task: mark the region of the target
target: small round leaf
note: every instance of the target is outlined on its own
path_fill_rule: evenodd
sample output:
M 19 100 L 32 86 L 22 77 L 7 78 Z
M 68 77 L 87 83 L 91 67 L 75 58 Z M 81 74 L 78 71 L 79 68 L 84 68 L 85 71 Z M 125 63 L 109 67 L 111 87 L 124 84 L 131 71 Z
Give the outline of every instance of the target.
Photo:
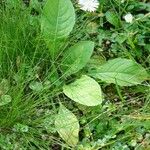
M 0 106 L 6 105 L 11 102 L 12 99 L 10 95 L 2 95 L 0 99 Z

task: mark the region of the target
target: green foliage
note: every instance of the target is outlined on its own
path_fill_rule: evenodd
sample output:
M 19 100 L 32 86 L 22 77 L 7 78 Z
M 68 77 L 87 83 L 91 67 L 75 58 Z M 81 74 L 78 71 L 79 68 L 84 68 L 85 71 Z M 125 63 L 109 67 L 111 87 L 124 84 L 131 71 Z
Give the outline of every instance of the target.
M 79 10 L 79 5 L 74 0 L 34 0 L 30 1 L 10 0 L 0 2 L 0 16 L 1 20 L 0 25 L 0 149 L 9 150 L 20 149 L 25 150 L 29 149 L 38 150 L 56 149 L 95 150 L 106 150 L 149 149 L 150 145 L 150 81 L 150 71 L 149 28 L 150 24 L 149 3 L 146 1 L 132 0 L 128 1 L 108 0 L 99 0 L 100 4 L 96 12 L 89 13 Z M 124 16 L 130 12 L 133 16 L 133 21 L 129 23 L 125 21 Z
M 66 75 L 64 76 L 68 76 L 72 74 L 76 73 L 80 70 L 87 64 L 90 59 L 91 56 L 93 52 L 94 47 L 94 43 L 90 41 L 83 41 L 81 42 L 80 42 L 71 47 L 64 53 L 62 61 L 62 68 L 61 66 L 63 73 Z
M 120 27 L 120 18 L 119 20 L 118 15 L 113 12 L 109 11 L 108 10 L 105 14 L 107 21 L 113 25 L 118 28 Z
M 43 86 L 42 83 L 38 82 L 31 82 L 29 86 L 31 90 L 32 89 L 34 91 L 39 92 L 43 90 Z
M 11 102 L 11 96 L 9 95 L 2 95 L 0 99 L 0 106 L 6 105 L 7 104 Z
M 59 47 L 58 46 L 62 39 L 67 38 L 74 26 L 75 20 L 75 14 L 74 9 L 70 0 L 47 0 L 46 4 L 44 5 L 43 12 L 41 18 L 41 31 L 50 49 L 50 53 L 53 59 L 54 57 L 55 59 L 56 54 L 60 53 L 58 51 Z
M 139 84 L 145 80 L 148 79 L 148 75 L 145 69 L 139 64 L 131 60 L 127 59 L 118 58 L 116 59 L 110 60 L 106 63 L 101 66 L 92 72 L 91 75 L 104 81 L 108 83 L 113 83 L 117 84 L 121 86 L 129 86 Z

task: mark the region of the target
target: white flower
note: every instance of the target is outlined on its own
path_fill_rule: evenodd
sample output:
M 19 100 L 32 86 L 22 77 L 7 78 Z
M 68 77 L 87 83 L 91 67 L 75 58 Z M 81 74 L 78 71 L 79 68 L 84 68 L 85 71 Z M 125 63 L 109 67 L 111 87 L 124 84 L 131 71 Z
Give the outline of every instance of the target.
M 124 18 L 127 23 L 132 23 L 134 17 L 133 16 L 131 13 L 129 13 L 125 15 Z
M 78 4 L 79 4 L 81 9 L 85 11 L 93 12 L 96 11 L 97 7 L 98 9 L 99 4 L 98 0 L 78 0 Z

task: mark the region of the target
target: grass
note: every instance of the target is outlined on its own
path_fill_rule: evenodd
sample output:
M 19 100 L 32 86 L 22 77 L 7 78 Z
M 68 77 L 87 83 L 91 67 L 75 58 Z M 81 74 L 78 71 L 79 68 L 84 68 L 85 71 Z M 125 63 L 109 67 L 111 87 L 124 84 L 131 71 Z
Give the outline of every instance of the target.
M 0 96 L 7 95 L 6 101 L 11 99 L 11 102 L 6 105 L 0 107 L 0 149 L 9 150 L 25 150 L 29 149 L 34 150 L 38 149 L 43 150 L 54 149 L 71 149 L 59 136 L 54 123 L 60 101 L 63 104 L 77 116 L 80 126 L 79 142 L 75 149 L 82 150 L 96 150 L 101 149 L 126 150 L 130 149 L 143 150 L 150 150 L 150 85 L 149 80 L 135 86 L 129 87 L 122 87 L 112 84 L 108 84 L 98 80 L 96 81 L 102 86 L 103 94 L 105 98 L 101 106 L 89 107 L 80 105 L 69 100 L 62 92 L 62 84 L 72 82 L 82 74 L 91 69 L 95 66 L 103 64 L 106 60 L 118 57 L 129 58 L 136 61 L 144 67 L 150 74 L 150 55 L 149 42 L 150 32 L 149 4 L 144 1 L 142 2 L 131 0 L 121 3 L 115 0 L 107 0 L 109 1 L 100 0 L 100 7 L 96 13 L 85 13 L 77 8 L 75 3 L 77 16 L 76 19 L 76 25 L 68 40 L 62 50 L 72 45 L 81 40 L 91 40 L 95 42 L 95 49 L 90 61 L 82 71 L 65 79 L 63 75 L 58 77 L 55 69 L 61 66 L 59 59 L 51 61 L 49 51 L 40 32 L 39 15 L 41 8 L 40 4 L 34 8 L 21 3 L 0 4 L 0 63 Z M 104 14 L 108 11 L 113 11 L 120 22 L 119 26 L 114 26 L 112 22 L 108 20 Z M 130 11 L 136 18 L 133 24 L 128 24 L 124 22 L 122 16 Z M 54 63 L 56 68 L 53 68 Z M 107 5 L 108 1 L 110 5 Z

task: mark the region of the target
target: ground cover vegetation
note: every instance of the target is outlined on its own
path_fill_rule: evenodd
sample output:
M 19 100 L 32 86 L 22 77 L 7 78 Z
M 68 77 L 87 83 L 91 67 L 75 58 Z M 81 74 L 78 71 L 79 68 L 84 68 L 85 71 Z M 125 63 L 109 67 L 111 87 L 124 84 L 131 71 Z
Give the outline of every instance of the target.
M 0 3 L 0 149 L 5 150 L 88 150 L 150 150 L 150 44 L 150 5 L 149 1 L 143 0 L 100 0 L 99 1 L 83 0 L 32 0 L 28 1 L 14 0 L 1 0 Z

